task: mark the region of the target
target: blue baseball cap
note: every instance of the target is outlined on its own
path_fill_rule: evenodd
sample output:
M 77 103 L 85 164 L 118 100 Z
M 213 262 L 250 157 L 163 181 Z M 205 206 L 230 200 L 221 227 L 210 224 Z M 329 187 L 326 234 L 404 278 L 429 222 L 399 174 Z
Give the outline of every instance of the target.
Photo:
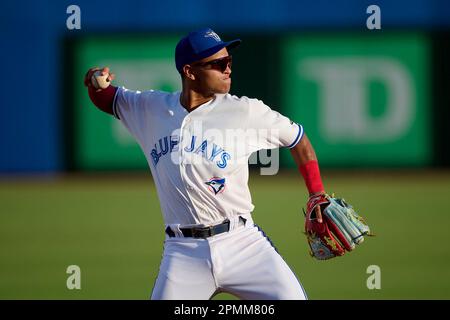
M 239 38 L 231 41 L 225 42 L 210 28 L 205 28 L 190 33 L 179 41 L 175 50 L 175 59 L 176 67 L 179 73 L 182 74 L 184 65 L 203 59 L 216 53 L 225 47 L 230 49 L 236 47 L 242 42 Z

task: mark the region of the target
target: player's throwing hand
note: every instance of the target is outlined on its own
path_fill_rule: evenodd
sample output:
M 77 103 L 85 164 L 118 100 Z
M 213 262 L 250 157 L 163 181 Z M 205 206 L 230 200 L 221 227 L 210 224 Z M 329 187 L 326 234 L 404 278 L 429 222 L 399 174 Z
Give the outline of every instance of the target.
M 115 79 L 115 75 L 112 73 L 110 73 L 110 71 L 109 67 L 103 67 L 101 70 L 98 66 L 93 68 L 89 69 L 85 76 L 84 81 L 84 85 L 88 87 L 92 87 L 98 90 L 98 91 L 102 90 L 100 83 L 97 83 L 97 85 L 93 85 L 96 83 L 93 79 L 94 74 L 98 71 L 100 71 L 101 76 L 105 76 L 107 77 L 103 79 L 109 83 L 113 80 Z

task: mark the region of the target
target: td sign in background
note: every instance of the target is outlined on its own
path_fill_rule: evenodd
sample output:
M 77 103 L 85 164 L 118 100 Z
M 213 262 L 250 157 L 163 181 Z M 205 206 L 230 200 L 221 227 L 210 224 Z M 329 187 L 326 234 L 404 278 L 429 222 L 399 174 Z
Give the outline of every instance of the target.
M 430 110 L 429 87 L 428 46 L 425 38 L 418 34 L 380 34 L 374 35 L 321 35 L 293 36 L 284 39 L 282 45 L 282 98 L 281 111 L 292 119 L 304 125 L 305 131 L 314 145 L 321 164 L 328 166 L 364 166 L 368 165 L 391 166 L 412 166 L 430 163 L 431 153 Z M 289 155 L 285 153 L 284 163 L 293 164 Z

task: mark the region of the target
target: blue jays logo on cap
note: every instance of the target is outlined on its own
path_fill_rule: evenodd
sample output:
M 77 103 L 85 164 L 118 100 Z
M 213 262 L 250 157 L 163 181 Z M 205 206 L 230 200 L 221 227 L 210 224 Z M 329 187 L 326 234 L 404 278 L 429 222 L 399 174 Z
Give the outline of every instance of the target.
M 208 57 L 216 53 L 225 47 L 229 49 L 236 47 L 242 42 L 238 39 L 226 42 L 222 41 L 218 34 L 210 28 L 205 28 L 190 33 L 179 41 L 175 50 L 175 57 L 176 67 L 179 73 L 182 74 L 183 66 Z
M 214 38 L 217 42 L 220 42 L 221 40 L 220 38 L 214 31 L 210 30 L 211 31 L 207 31 L 204 36 L 206 37 L 210 37 Z
M 225 187 L 225 178 L 213 177 L 208 181 L 204 183 L 207 184 L 210 191 L 214 192 L 215 195 L 224 191 Z

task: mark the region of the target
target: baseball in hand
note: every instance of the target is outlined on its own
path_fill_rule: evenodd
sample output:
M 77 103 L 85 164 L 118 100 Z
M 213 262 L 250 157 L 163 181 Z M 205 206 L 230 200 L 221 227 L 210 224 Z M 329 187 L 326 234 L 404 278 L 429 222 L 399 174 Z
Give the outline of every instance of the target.
M 103 76 L 101 71 L 97 71 L 92 75 L 91 80 L 91 82 L 95 89 L 105 89 L 110 85 L 110 81 L 107 79 L 109 75 L 108 73 L 104 75 Z

